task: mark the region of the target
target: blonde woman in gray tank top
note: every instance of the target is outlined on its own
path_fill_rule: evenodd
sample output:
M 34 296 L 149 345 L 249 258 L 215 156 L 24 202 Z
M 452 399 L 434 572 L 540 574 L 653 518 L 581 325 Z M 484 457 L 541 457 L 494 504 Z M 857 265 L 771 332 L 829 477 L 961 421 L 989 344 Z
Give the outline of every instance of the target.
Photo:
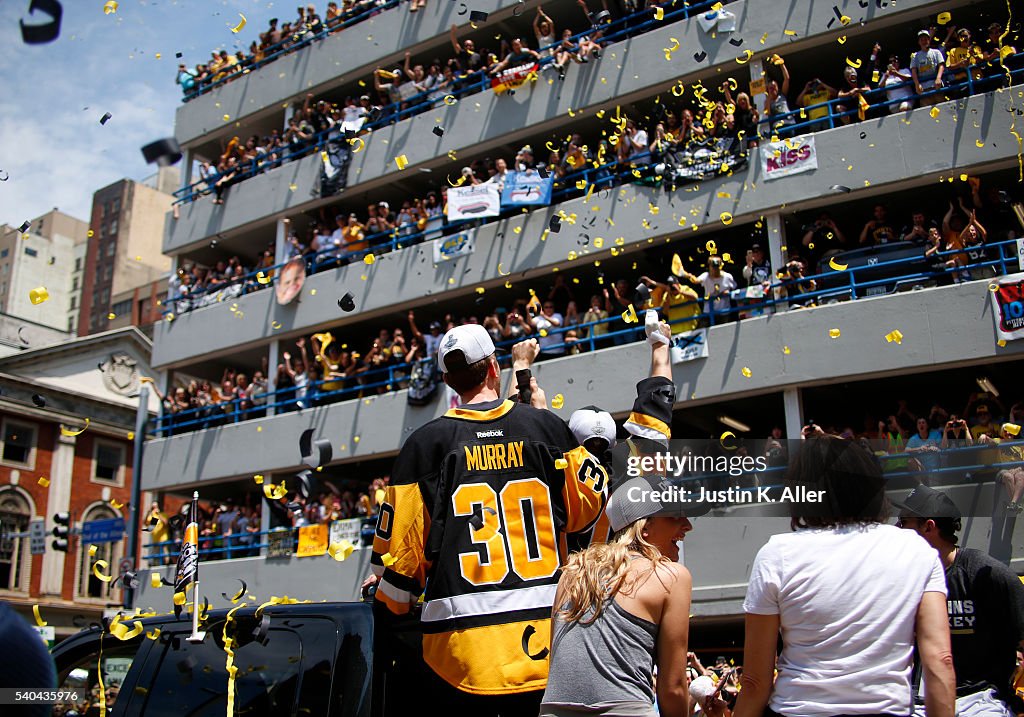
M 679 511 L 655 502 L 627 500 L 630 487 L 650 490 L 651 484 L 642 478 L 633 478 L 618 487 L 609 500 L 607 513 L 613 534 L 608 543 L 593 545 L 571 556 L 559 582 L 554 604 L 549 678 L 540 713 L 541 717 L 600 715 L 607 717 L 656 716 L 655 699 L 662 714 L 689 714 L 686 676 L 688 625 L 692 583 L 689 571 L 677 562 L 679 553 L 677 544 L 693 526 Z M 656 665 L 658 676 L 656 688 L 653 676 Z

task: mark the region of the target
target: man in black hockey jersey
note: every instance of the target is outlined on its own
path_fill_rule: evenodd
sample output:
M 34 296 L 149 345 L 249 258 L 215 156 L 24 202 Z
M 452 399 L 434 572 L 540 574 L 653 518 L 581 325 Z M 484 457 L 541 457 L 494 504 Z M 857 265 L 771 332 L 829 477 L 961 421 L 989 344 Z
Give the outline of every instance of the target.
M 391 615 L 407 614 L 426 588 L 420 614 L 423 659 L 431 671 L 425 686 L 414 686 L 423 704 L 444 704 L 446 710 L 483 715 L 537 714 L 546 681 L 551 609 L 562 559 L 559 546 L 563 535 L 588 531 L 605 509 L 607 474 L 598 461 L 579 445 L 563 421 L 553 414 L 500 397 L 500 370 L 489 334 L 479 325 L 462 325 L 444 334 L 438 350 L 438 364 L 446 383 L 458 393 L 462 404 L 412 433 L 396 460 L 376 530 L 371 565 L 379 580 L 375 597 L 379 629 L 385 629 Z
M 945 569 L 948 592 L 948 616 L 957 689 L 956 713 L 973 717 L 1012 717 L 1015 713 L 1009 706 L 1013 693 L 1011 683 L 1016 667 L 1016 650 L 1024 641 L 1024 587 L 1017 575 L 1000 562 L 979 550 L 959 547 L 956 533 L 961 529 L 961 513 L 953 501 L 944 493 L 919 484 L 899 507 L 898 526 L 916 531 L 937 551 Z M 916 714 L 924 714 L 922 705 L 916 709 Z

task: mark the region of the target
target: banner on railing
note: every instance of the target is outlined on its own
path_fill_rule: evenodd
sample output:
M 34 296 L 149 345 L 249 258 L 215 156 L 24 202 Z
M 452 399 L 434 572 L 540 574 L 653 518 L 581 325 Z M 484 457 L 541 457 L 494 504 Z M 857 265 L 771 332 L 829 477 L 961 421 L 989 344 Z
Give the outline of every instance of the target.
M 491 79 L 491 84 L 492 90 L 496 93 L 502 93 L 508 91 L 512 92 L 524 84 L 531 79 L 536 79 L 539 64 L 535 62 L 531 62 L 506 69 Z
M 764 143 L 760 145 L 762 172 L 765 179 L 770 180 L 818 169 L 814 136 L 806 135 L 793 140 Z
M 267 535 L 267 542 L 268 544 L 266 557 L 269 559 L 288 557 L 292 555 L 294 548 L 294 539 L 290 529 L 281 528 L 276 530 L 270 531 Z
M 336 544 L 346 540 L 358 548 L 361 546 L 361 535 L 362 519 L 358 518 L 346 519 L 332 521 L 330 525 L 329 534 L 329 544 Z
M 326 554 L 328 546 L 328 536 L 329 532 L 327 524 L 321 524 L 317 525 L 299 527 L 298 547 L 295 553 L 296 557 L 304 557 L 317 556 Z
M 553 184 L 554 180 L 553 176 L 543 177 L 535 170 L 528 170 L 524 172 L 514 171 L 508 171 L 504 184 L 501 196 L 501 205 L 505 207 L 510 206 L 547 205 L 551 203 Z
M 336 194 L 346 187 L 348 169 L 352 156 L 348 141 L 342 137 L 336 137 L 329 140 L 326 144 L 326 149 L 321 152 L 320 173 L 321 177 L 320 186 L 320 198 L 328 197 Z
M 1019 273 L 991 280 L 990 287 L 994 285 L 996 290 L 990 291 L 996 325 L 997 340 L 1004 341 L 1016 340 L 1024 337 L 1024 273 Z
M 448 236 L 444 236 L 432 241 L 433 253 L 433 260 L 435 264 L 471 254 L 475 248 L 475 231 L 471 229 Z
M 709 354 L 706 329 L 699 329 L 681 333 L 673 337 L 673 342 L 670 350 L 671 362 L 676 364 L 702 358 L 707 358 Z
M 447 218 L 451 221 L 496 216 L 500 215 L 500 195 L 497 184 L 485 183 L 477 185 L 450 188 L 447 193 Z
M 741 142 L 734 138 L 726 137 L 689 141 L 684 148 L 668 152 L 653 166 L 664 175 L 668 181 L 676 185 L 702 181 L 744 167 L 747 161 L 747 153 Z M 659 166 L 662 161 L 665 165 L 663 172 Z

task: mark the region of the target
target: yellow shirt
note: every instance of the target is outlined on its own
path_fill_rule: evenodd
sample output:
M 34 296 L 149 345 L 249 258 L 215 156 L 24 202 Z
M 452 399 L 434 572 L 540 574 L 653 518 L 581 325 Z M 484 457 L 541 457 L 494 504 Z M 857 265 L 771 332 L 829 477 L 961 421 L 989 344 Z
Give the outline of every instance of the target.
M 804 94 L 804 108 L 826 102 L 830 99 L 830 94 L 827 88 L 821 86 L 818 90 L 813 92 L 809 91 Z M 821 106 L 807 111 L 806 113 L 809 119 L 817 119 L 828 115 L 829 110 L 827 106 Z
M 669 291 L 660 287 L 656 288 L 652 294 L 651 302 L 652 306 L 659 306 L 662 310 L 672 328 L 673 333 L 684 331 L 691 331 L 697 328 L 696 318 L 700 313 L 697 293 L 689 287 L 682 284 L 676 284 L 677 291 Z

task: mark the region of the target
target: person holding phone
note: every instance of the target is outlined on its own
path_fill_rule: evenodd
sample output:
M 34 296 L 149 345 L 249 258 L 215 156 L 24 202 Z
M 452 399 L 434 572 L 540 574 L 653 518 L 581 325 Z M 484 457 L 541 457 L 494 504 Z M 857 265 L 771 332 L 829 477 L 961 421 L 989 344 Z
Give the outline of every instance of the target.
M 974 441 L 973 437 L 968 427 L 966 420 L 960 418 L 956 415 L 951 415 L 950 420 L 945 423 L 940 447 L 941 449 L 956 448 L 973 445 Z

